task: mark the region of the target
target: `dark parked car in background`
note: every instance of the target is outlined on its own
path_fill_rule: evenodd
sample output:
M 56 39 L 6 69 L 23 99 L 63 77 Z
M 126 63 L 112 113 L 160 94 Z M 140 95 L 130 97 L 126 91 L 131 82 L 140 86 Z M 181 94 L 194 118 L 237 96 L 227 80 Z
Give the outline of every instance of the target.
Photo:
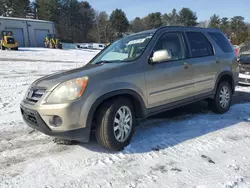
M 238 61 L 239 63 L 239 81 L 240 84 L 249 85 L 250 87 L 250 41 L 247 41 L 239 47 Z
M 239 58 L 239 67 L 240 67 L 239 82 L 240 84 L 249 85 L 250 87 L 250 54 L 248 55 L 246 55 Z

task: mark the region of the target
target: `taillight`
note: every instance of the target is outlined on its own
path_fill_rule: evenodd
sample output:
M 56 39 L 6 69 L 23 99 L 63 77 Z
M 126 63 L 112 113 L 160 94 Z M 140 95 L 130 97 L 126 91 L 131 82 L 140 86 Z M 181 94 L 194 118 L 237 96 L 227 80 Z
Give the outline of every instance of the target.
M 236 48 L 235 51 L 237 57 L 239 54 L 239 48 Z

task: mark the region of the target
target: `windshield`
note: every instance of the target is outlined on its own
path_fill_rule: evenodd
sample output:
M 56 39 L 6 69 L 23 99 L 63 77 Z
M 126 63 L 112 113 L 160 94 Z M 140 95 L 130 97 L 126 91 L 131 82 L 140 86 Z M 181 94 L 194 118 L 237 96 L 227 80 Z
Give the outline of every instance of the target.
M 7 43 L 10 44 L 15 44 L 15 42 L 14 38 L 10 37 L 7 38 Z
M 132 61 L 136 59 L 141 56 L 154 33 L 152 32 L 148 32 L 150 33 L 146 33 L 129 36 L 121 39 L 115 42 L 109 46 L 97 55 L 90 63 L 91 64 L 95 64 L 105 62 L 105 63 L 116 62 L 121 62 Z
M 245 56 L 249 56 L 250 54 L 250 41 L 246 41 L 246 42 L 240 45 L 239 48 L 239 56 L 241 57 Z

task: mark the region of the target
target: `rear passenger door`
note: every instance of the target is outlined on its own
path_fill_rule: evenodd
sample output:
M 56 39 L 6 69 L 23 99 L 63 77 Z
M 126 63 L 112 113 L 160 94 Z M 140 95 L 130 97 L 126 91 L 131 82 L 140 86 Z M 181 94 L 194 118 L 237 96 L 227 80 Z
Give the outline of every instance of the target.
M 205 34 L 201 32 L 192 31 L 188 31 L 187 33 L 186 31 L 186 37 L 188 42 L 190 55 L 191 58 L 190 61 L 193 71 L 193 78 L 195 82 L 194 93 L 196 96 L 199 95 L 205 95 L 213 90 L 216 78 L 217 60 L 214 54 L 214 51 L 212 46 Z
M 237 69 L 238 65 L 236 57 L 236 53 L 233 48 L 229 41 L 223 33 L 216 31 L 210 31 L 209 33 L 208 31 L 208 36 L 210 36 L 211 40 L 213 43 L 215 49 L 215 53 L 217 60 L 217 75 L 218 77 L 221 72 L 230 70 L 237 71 L 235 72 L 236 76 L 238 73 Z

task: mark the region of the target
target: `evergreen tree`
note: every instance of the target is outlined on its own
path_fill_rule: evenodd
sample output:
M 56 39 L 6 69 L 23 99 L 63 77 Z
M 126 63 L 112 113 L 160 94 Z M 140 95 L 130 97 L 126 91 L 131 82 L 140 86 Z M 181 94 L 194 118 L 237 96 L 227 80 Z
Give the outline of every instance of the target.
M 30 4 L 31 6 L 30 0 L 13 0 L 13 11 L 11 15 L 11 16 L 16 17 L 25 18 L 27 17 L 29 12 L 30 12 Z
M 55 22 L 57 22 L 61 14 L 62 6 L 61 1 L 59 0 L 36 0 L 33 5 L 35 6 L 32 8 L 36 9 L 34 12 L 37 10 L 37 15 L 38 19 L 43 20 L 47 20 Z
M 239 44 L 250 38 L 250 27 L 247 27 L 244 17 L 238 16 L 233 17 L 231 20 L 226 17 L 221 18 L 215 14 L 210 17 L 209 24 L 206 22 L 197 23 L 197 17 L 195 12 L 188 8 L 182 8 L 178 13 L 176 9 L 174 9 L 169 13 L 162 14 L 159 12 L 151 13 L 143 18 L 136 17 L 130 24 L 124 12 L 120 9 L 114 10 L 110 16 L 105 12 L 96 12 L 87 1 L 73 0 L 0 0 L 0 16 L 11 17 L 15 17 L 36 19 L 54 21 L 56 28 L 56 33 L 62 41 L 69 42 L 108 42 L 121 37 L 125 34 L 127 34 L 128 28 L 130 32 L 139 32 L 148 29 L 157 28 L 163 25 L 170 26 L 182 25 L 185 26 L 194 26 L 198 25 L 202 27 L 207 27 L 207 26 L 220 29 L 230 38 L 234 44 Z
M 210 17 L 209 27 L 214 28 L 220 28 L 221 20 L 219 16 L 215 14 Z
M 11 0 L 0 0 L 0 6 L 1 4 L 0 9 L 0 14 L 1 16 L 5 16 L 6 17 L 11 16 L 11 14 L 13 11 L 13 1 Z
M 139 32 L 145 29 L 144 23 L 143 19 L 142 19 L 138 17 L 136 17 L 131 23 L 131 31 L 134 32 Z
M 0 0 L 0 6 L 1 4 L 0 10 L 0 14 L 4 16 L 10 17 L 14 17 L 25 18 L 27 17 L 30 11 L 30 7 L 31 5 L 30 0 Z
M 178 14 L 176 9 L 173 9 L 171 13 L 167 14 L 167 13 L 163 15 L 162 20 L 163 18 L 163 25 L 168 26 L 176 26 L 180 25 L 179 16 L 179 14 Z
M 248 39 L 248 28 L 245 22 L 244 21 L 244 17 L 240 16 L 236 16 L 231 19 L 231 30 L 232 34 L 231 35 L 231 40 L 232 40 L 234 44 L 240 44 L 244 42 L 244 41 Z
M 128 30 L 129 24 L 128 20 L 125 13 L 120 9 L 117 9 L 113 11 L 110 17 L 110 23 L 112 28 L 117 36 L 120 36 Z
M 79 29 L 77 38 L 81 40 L 81 42 L 87 41 L 90 34 L 91 29 L 92 29 L 94 24 L 95 12 L 91 5 L 88 2 L 84 1 L 78 3 L 78 19 L 76 20 L 79 25 L 78 27 Z M 73 22 L 75 21 L 73 20 L 72 20 Z
M 158 28 L 162 26 L 163 25 L 162 22 L 162 16 L 160 12 L 155 12 L 157 13 L 152 13 L 148 15 L 148 16 L 144 18 L 144 21 L 145 29 L 149 29 Z
M 182 8 L 179 13 L 179 21 L 182 26 L 194 26 L 198 25 L 197 20 L 197 18 L 196 13 L 191 10 L 192 9 L 186 8 Z
M 230 22 L 228 18 L 227 17 L 223 17 L 221 20 L 220 29 L 228 36 L 230 33 Z

